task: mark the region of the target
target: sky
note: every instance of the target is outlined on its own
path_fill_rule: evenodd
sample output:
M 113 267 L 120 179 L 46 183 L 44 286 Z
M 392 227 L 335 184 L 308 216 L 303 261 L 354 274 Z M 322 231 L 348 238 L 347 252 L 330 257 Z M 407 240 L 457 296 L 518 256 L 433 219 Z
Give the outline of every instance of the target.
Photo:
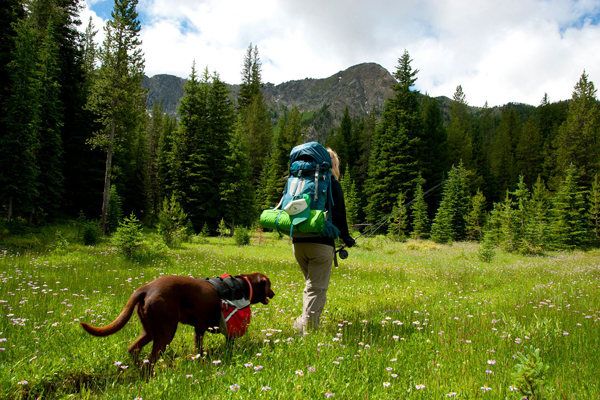
M 262 66 L 262 82 L 275 84 L 307 78 L 326 78 L 359 63 L 376 62 L 393 74 L 405 50 L 410 53 L 412 70 L 418 70 L 415 89 L 433 96 L 452 96 L 460 84 L 470 105 L 480 107 L 487 102 L 490 107 L 513 102 L 538 105 L 546 93 L 551 102 L 570 99 L 576 84 L 584 72 L 596 86 L 600 85 L 600 0 L 139 0 L 138 7 L 146 75 L 169 74 L 187 78 L 195 61 L 197 70 L 217 72 L 222 80 L 231 84 L 241 83 L 243 61 L 249 45 L 257 46 Z M 81 15 L 83 31 L 90 17 L 99 34 L 95 37 L 100 44 L 103 39 L 103 27 L 114 5 L 114 0 L 84 0 Z

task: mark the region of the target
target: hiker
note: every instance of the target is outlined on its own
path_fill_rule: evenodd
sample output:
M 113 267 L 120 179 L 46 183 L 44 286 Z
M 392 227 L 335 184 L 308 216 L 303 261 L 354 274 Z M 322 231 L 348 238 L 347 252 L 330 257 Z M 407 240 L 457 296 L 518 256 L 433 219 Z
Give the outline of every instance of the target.
M 335 252 L 335 240 L 326 236 L 302 237 L 292 237 L 294 255 L 305 278 L 305 287 L 303 293 L 303 313 L 294 321 L 293 328 L 300 333 L 305 333 L 312 329 L 318 329 L 319 319 L 324 308 Z M 338 155 L 330 148 L 327 149 L 331 158 L 331 191 L 333 203 L 329 212 L 333 225 L 339 229 L 339 236 L 347 247 L 352 247 L 355 242 L 350 235 L 347 223 L 344 197 L 341 185 L 339 181 L 340 175 L 340 163 Z

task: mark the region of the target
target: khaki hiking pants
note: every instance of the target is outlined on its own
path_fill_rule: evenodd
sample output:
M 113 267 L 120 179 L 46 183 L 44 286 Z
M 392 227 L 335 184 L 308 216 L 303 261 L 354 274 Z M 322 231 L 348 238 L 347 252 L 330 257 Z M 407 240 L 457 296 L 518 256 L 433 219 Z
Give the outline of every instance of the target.
M 305 332 L 310 328 L 317 329 L 326 300 L 326 295 L 330 279 L 334 254 L 334 247 L 328 245 L 311 243 L 293 243 L 294 255 L 300 267 L 305 279 L 305 287 L 303 293 L 303 312 L 301 316 L 297 318 L 293 328 L 300 332 Z

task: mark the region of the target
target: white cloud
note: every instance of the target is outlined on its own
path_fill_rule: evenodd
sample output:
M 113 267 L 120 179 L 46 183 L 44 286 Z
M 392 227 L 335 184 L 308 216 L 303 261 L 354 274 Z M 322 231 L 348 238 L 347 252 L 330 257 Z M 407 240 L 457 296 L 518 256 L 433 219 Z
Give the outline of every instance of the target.
M 457 86 L 461 84 L 470 104 L 480 106 L 487 100 L 491 107 L 512 101 L 537 105 L 546 92 L 552 101 L 570 98 L 573 88 L 585 68 L 591 80 L 600 80 L 599 26 L 600 0 L 352 0 L 202 0 L 141 0 L 138 8 L 143 23 L 141 35 L 148 76 L 166 72 L 187 78 L 195 59 L 197 70 L 217 71 L 227 83 L 239 83 L 244 55 L 249 44 L 257 45 L 263 65 L 263 81 L 275 83 L 306 78 L 324 78 L 361 62 L 377 62 L 393 73 L 401 54 L 407 49 L 413 59 L 412 68 L 419 69 L 417 89 L 435 96 L 452 96 Z M 94 15 L 87 6 L 84 12 Z M 85 25 L 88 18 L 81 15 Z

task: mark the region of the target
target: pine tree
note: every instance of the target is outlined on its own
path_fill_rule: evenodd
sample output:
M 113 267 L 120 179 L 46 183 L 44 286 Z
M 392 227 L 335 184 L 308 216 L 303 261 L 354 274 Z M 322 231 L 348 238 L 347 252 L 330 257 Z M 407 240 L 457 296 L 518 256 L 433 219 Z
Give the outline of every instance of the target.
M 592 82 L 588 80 L 588 75 L 584 72 L 574 89 L 567 119 L 561 126 L 555 141 L 557 167 L 562 176 L 572 162 L 578 168 L 581 179 L 588 185 L 594 175 L 600 171 L 600 109 L 596 95 L 597 91 Z
M 418 183 L 415 192 L 415 201 L 411 209 L 412 223 L 412 228 L 411 237 L 414 239 L 423 239 L 429 236 L 430 223 L 428 215 L 428 207 L 423 195 L 423 191 L 421 183 Z
M 466 230 L 465 217 L 468 211 L 469 197 L 469 185 L 467 177 L 467 171 L 461 162 L 458 167 L 454 167 L 450 170 L 448 179 L 445 184 L 444 188 L 442 201 L 438 209 L 432 225 L 431 234 L 431 239 L 436 242 L 443 243 L 447 243 L 464 239 L 466 234 Z
M 210 232 L 216 232 L 219 222 L 229 205 L 221 202 L 223 183 L 227 176 L 227 157 L 235 124 L 233 104 L 230 99 L 227 86 L 216 73 L 211 76 L 206 69 L 200 82 L 196 77 L 195 66 L 193 66 L 191 75 L 185 88 L 185 94 L 179 106 L 180 124 L 174 147 L 174 188 L 195 229 L 199 230 L 206 225 Z
M 159 102 L 155 101 L 153 105 L 147 126 L 148 161 L 147 166 L 149 185 L 148 187 L 149 191 L 148 195 L 151 206 L 150 205 L 151 219 L 153 220 L 157 218 L 161 208 L 164 195 L 159 173 L 160 163 L 160 144 L 162 140 L 162 134 L 164 131 L 164 118 L 163 114 L 162 101 Z
M 560 188 L 555 194 L 552 202 L 551 215 L 551 224 L 552 246 L 559 249 L 569 249 L 586 244 L 587 238 L 587 221 L 583 196 L 583 190 L 579 187 L 578 182 L 579 177 L 575 165 L 571 164 L 567 169 L 565 178 Z
M 366 207 L 367 220 L 371 222 L 378 221 L 383 216 L 391 213 L 400 192 L 404 192 L 408 197 L 412 195 L 420 166 L 418 162 L 425 150 L 423 136 L 424 132 L 422 115 L 417 95 L 411 88 L 416 81 L 417 70 L 412 71 L 410 55 L 405 51 L 394 74 L 398 82 L 393 88 L 395 96 L 386 101 L 382 118 L 377 126 L 372 140 L 369 164 L 369 177 L 365 187 L 369 201 Z
M 527 223 L 527 228 L 525 234 L 526 240 L 533 246 L 537 248 L 546 248 L 548 243 L 549 225 L 548 217 L 549 218 L 550 195 L 540 175 L 533 186 L 530 204 L 529 220 Z
M 245 137 L 242 132 L 238 121 L 237 128 L 232 137 L 227 157 L 227 171 L 221 187 L 221 203 L 229 205 L 223 209 L 223 215 L 229 223 L 231 230 L 231 236 L 233 236 L 236 226 L 247 227 L 251 225 L 256 219 L 257 215 L 257 210 L 255 194 L 250 175 L 252 170 L 249 164 L 249 159 L 247 146 L 245 142 Z
M 515 230 L 515 213 L 513 209 L 513 202 L 509 192 L 507 189 L 504 201 L 500 204 L 498 217 L 499 225 L 499 229 L 498 236 L 500 245 L 505 251 L 512 252 L 516 250 L 517 246 Z
M 297 107 L 294 107 L 290 112 L 285 114 L 280 120 L 277 127 L 273 147 L 271 151 L 262 176 L 262 182 L 261 201 L 263 209 L 275 206 L 281 198 L 285 186 L 287 173 L 289 168 L 289 155 L 293 147 L 302 143 L 306 134 L 306 130 L 302 125 L 302 116 Z
M 504 110 L 501 119 L 497 134 L 492 143 L 491 153 L 490 158 L 491 170 L 499 186 L 498 189 L 500 193 L 503 193 L 511 187 L 516 180 L 515 172 L 513 143 L 517 144 L 519 136 L 519 128 L 518 116 L 514 108 Z
M 244 57 L 242 76 L 242 81 L 238 95 L 238 107 L 240 110 L 249 106 L 260 92 L 262 85 L 261 79 L 262 73 L 262 64 L 259 56 L 258 47 L 254 45 L 254 48 L 250 42 Z
M 516 189 L 512 194 L 515 196 L 517 207 L 513 214 L 514 216 L 513 236 L 517 247 L 524 252 L 529 252 L 531 248 L 531 244 L 528 242 L 526 234 L 528 230 L 528 226 L 530 219 L 530 192 L 524 180 L 524 176 L 520 174 Z
M 115 151 L 119 149 L 119 143 L 126 140 L 130 143 L 136 143 L 135 135 L 143 121 L 145 110 L 145 92 L 141 86 L 144 69 L 144 63 L 139 36 L 140 26 L 136 9 L 138 0 L 115 0 L 114 8 L 111 14 L 112 19 L 108 20 L 105 29 L 106 36 L 100 52 L 101 65 L 97 78 L 93 81 L 92 92 L 88 104 L 90 109 L 99 116 L 98 121 L 101 125 L 101 129 L 96 134 L 92 143 L 106 150 L 106 161 L 101 226 L 102 230 L 106 232 L 106 216 L 109 200 L 111 181 L 113 173 L 113 156 Z
M 350 172 L 349 172 L 341 176 L 340 182 L 344 196 L 346 212 L 347 221 L 349 228 L 359 223 L 359 219 L 358 219 L 360 207 L 359 199 L 357 195 L 356 185 L 352 175 Z
M 486 198 L 480 190 L 477 190 L 476 194 L 471 197 L 468 212 L 465 216 L 465 225 L 466 237 L 468 240 L 481 241 L 483 238 L 483 231 L 486 221 Z
M 244 135 L 250 159 L 250 166 L 252 170 L 250 176 L 251 182 L 257 187 L 263 169 L 267 154 L 270 148 L 272 139 L 271 124 L 271 120 L 268 108 L 261 90 L 263 86 L 261 81 L 262 71 L 262 66 L 257 47 L 250 44 L 244 59 L 244 65 L 242 73 L 242 81 L 237 99 L 240 118 L 240 125 L 241 131 Z
M 543 161 L 543 153 L 542 155 L 543 143 L 542 138 L 536 125 L 534 117 L 530 117 L 523 127 L 523 130 L 517 147 L 515 156 L 516 168 L 519 174 L 523 175 L 525 184 L 532 185 L 537 176 L 542 172 L 541 169 Z
M 107 226 L 106 233 L 115 233 L 123 219 L 122 199 L 117 190 L 117 188 L 113 183 L 110 190 L 109 204 L 107 212 Z
M 462 161 L 466 169 L 473 170 L 473 151 L 470 134 L 471 126 L 468 110 L 468 104 L 464 93 L 460 85 L 456 88 L 450 108 L 450 121 L 447 129 L 448 137 L 449 160 L 451 165 L 457 165 Z
M 68 40 L 60 45 L 61 63 L 61 98 L 63 113 L 62 141 L 63 151 L 62 159 L 63 163 L 64 188 L 63 205 L 64 211 L 73 216 L 83 209 L 86 215 L 97 215 L 102 206 L 106 154 L 101 148 L 89 146 L 90 132 L 98 131 L 101 125 L 95 121 L 99 118 L 86 106 L 98 71 L 99 53 L 95 42 L 96 30 L 91 19 L 82 38 L 77 29 L 78 21 L 64 21 L 61 30 L 66 34 L 60 36 Z M 70 19 L 74 17 L 72 8 L 77 6 L 77 0 L 68 0 Z
M 36 157 L 39 147 L 38 127 L 40 123 L 39 94 L 39 81 L 38 77 L 36 51 L 36 39 L 30 20 L 22 19 L 15 25 L 16 35 L 11 61 L 8 65 L 8 74 L 11 87 L 10 95 L 6 98 L 2 115 L 2 123 L 6 130 L 0 133 L 0 195 L 7 211 L 6 219 L 9 223 L 12 219 L 14 213 L 29 212 L 33 206 L 38 194 L 36 182 L 40 172 Z
M 18 137 L 19 131 L 11 131 L 19 128 L 21 118 L 16 115 L 10 115 L 17 103 L 13 90 L 18 91 L 24 89 L 19 82 L 12 81 L 16 78 L 26 78 L 27 74 L 19 76 L 18 70 L 21 66 L 32 67 L 26 60 L 14 59 L 18 56 L 31 56 L 33 53 L 23 53 L 17 47 L 25 45 L 22 41 L 24 32 L 18 33 L 25 28 L 18 26 L 24 23 L 23 19 L 25 12 L 22 2 L 18 0 L 6 0 L 1 3 L 0 8 L 0 62 L 0 110 L 0 172 L 0 204 L 8 210 L 5 219 L 9 221 L 12 219 L 12 206 L 14 201 L 18 202 L 22 191 L 19 182 L 20 178 L 14 175 L 17 169 L 28 168 L 27 164 L 13 164 L 20 158 L 27 155 L 22 153 L 27 147 L 27 143 L 21 148 L 9 147 L 15 143 L 19 144 Z M 23 131 L 23 138 L 27 141 L 27 131 Z M 28 111 L 24 108 L 21 112 Z M 30 38 L 31 44 L 34 41 Z
M 174 189 L 174 171 L 175 167 L 173 155 L 175 138 L 177 129 L 177 119 L 168 115 L 163 115 L 163 128 L 159 138 L 157 159 L 158 167 L 158 177 L 160 189 L 160 192 L 166 195 L 170 195 Z
M 355 158 L 350 156 L 350 147 L 353 143 L 353 124 L 350 116 L 348 107 L 346 106 L 340 125 L 337 130 L 332 130 L 333 135 L 329 136 L 326 145 L 334 150 L 339 156 L 341 162 L 342 176 L 348 171 L 352 171 L 355 163 Z
M 421 167 L 420 171 L 425 183 L 426 187 L 431 187 L 443 181 L 445 175 L 450 168 L 448 149 L 448 139 L 446 130 L 443 123 L 443 116 L 437 101 L 426 94 L 422 100 L 423 104 L 424 147 L 429 150 L 424 153 L 420 163 Z M 439 203 L 440 197 L 433 194 L 431 197 L 432 201 L 427 203 L 432 205 Z
M 397 202 L 392 212 L 392 216 L 389 221 L 388 226 L 388 237 L 395 241 L 403 242 L 407 239 L 406 235 L 406 231 L 408 226 L 408 214 L 407 209 L 405 206 L 405 195 L 401 192 L 398 196 Z
M 481 183 L 479 187 L 487 200 L 491 202 L 498 201 L 499 197 L 497 192 L 495 178 L 491 171 L 490 162 L 490 150 L 492 139 L 495 135 L 495 125 L 491 110 L 486 102 L 480 115 L 477 119 L 474 127 L 472 136 L 473 152 L 474 161 L 476 165 L 478 175 L 481 177 Z
M 38 198 L 36 200 L 36 208 L 44 212 L 55 216 L 60 208 L 63 189 L 63 182 L 62 163 L 63 149 L 61 133 L 63 126 L 63 109 L 60 97 L 59 70 L 58 56 L 58 44 L 55 40 L 54 27 L 50 22 L 46 28 L 42 40 L 39 53 L 40 77 L 39 94 L 39 112 L 40 122 L 37 127 L 40 146 L 36 159 L 40 172 L 37 183 Z

